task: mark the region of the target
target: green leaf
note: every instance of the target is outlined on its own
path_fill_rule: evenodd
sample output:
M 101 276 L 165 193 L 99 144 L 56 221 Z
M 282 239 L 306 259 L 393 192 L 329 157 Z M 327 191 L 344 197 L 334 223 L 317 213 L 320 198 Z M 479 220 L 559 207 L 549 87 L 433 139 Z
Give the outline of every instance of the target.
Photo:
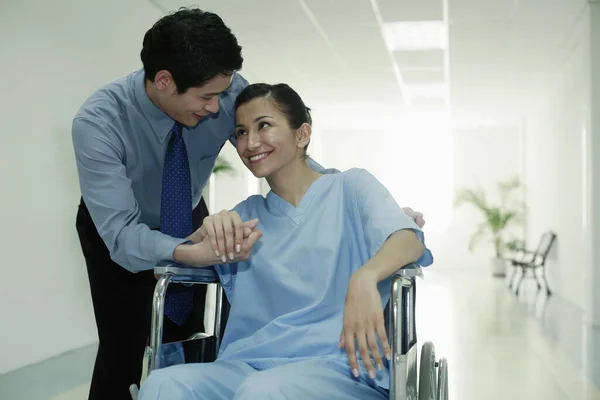
M 509 247 L 507 243 L 504 239 L 505 231 L 511 226 L 516 226 L 523 223 L 524 218 L 525 206 L 512 200 L 512 196 L 514 192 L 521 188 L 521 184 L 517 176 L 506 181 L 500 182 L 497 185 L 498 191 L 500 195 L 500 204 L 491 204 L 488 200 L 484 191 L 480 188 L 464 188 L 458 191 L 455 199 L 454 206 L 458 207 L 466 205 L 473 207 L 480 212 L 482 222 L 478 225 L 469 242 L 469 250 L 472 251 L 484 238 L 488 237 L 493 245 L 496 253 L 496 257 L 501 257 L 505 249 Z
M 217 157 L 217 159 L 213 168 L 212 173 L 215 174 L 226 173 L 230 173 L 234 171 L 234 169 L 231 163 L 227 160 L 221 157 Z

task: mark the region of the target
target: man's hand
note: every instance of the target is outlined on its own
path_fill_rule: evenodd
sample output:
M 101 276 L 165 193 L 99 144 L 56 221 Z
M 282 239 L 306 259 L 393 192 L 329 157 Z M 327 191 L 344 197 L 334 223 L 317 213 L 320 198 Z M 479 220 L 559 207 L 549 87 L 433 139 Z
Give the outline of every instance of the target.
M 425 222 L 424 218 L 423 213 L 415 211 L 412 208 L 408 207 L 401 208 L 405 213 L 406 214 L 414 220 L 417 225 L 421 228 L 424 226 Z
M 370 350 L 378 370 L 382 369 L 383 365 L 377 340 L 377 336 L 382 344 L 386 359 L 391 360 L 391 351 L 386 332 L 381 297 L 377 288 L 377 277 L 370 271 L 362 269 L 354 273 L 350 280 L 346 298 L 344 313 L 344 325 L 340 337 L 339 347 L 346 349 L 353 375 L 358 379 L 359 373 L 359 367 L 356 355 L 356 343 L 358 346 L 360 356 L 369 375 L 373 379 L 376 374 L 369 354 Z

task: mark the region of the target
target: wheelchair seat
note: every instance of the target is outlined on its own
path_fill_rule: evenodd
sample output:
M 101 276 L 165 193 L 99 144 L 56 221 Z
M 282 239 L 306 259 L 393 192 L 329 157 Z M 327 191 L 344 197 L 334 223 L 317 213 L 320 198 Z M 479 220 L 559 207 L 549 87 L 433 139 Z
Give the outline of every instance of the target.
M 184 267 L 173 265 L 155 267 L 155 275 L 160 277 L 156 285 L 153 298 L 150 343 L 146 350 L 144 361 L 144 369 L 139 386 L 153 370 L 175 364 L 195 362 L 210 362 L 216 360 L 229 313 L 229 304 L 223 294 L 218 275 L 214 269 L 209 267 L 204 268 Z M 448 400 L 448 366 L 445 358 L 436 359 L 434 343 L 429 342 L 423 343 L 419 363 L 417 359 L 417 340 L 415 318 L 416 288 L 416 278 L 423 276 L 421 267 L 414 263 L 401 268 L 392 276 L 391 296 L 385 310 L 386 326 L 392 351 L 392 359 L 390 363 L 390 381 L 389 400 Z M 216 295 L 214 327 L 212 334 L 198 333 L 184 341 L 166 344 L 162 342 L 164 314 L 164 303 L 168 287 L 170 283 L 181 284 L 211 284 L 216 286 Z M 132 399 L 137 400 L 138 387 L 135 382 L 130 388 Z

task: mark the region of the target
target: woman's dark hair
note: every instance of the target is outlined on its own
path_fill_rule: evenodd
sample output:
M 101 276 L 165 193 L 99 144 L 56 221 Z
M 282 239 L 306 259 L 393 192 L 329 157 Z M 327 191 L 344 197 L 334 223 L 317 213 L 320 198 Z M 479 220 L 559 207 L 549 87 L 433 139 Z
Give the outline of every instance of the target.
M 272 85 L 264 83 L 256 83 L 248 86 L 240 93 L 236 99 L 235 106 L 236 111 L 240 106 L 249 102 L 257 98 L 270 98 L 278 109 L 283 113 L 292 129 L 299 129 L 305 122 L 312 126 L 311 109 L 307 107 L 298 93 L 289 86 L 283 83 Z M 307 150 L 308 144 L 304 148 L 304 159 L 308 158 Z
M 185 93 L 189 88 L 198 87 L 220 74 L 230 75 L 241 69 L 243 61 L 241 50 L 236 38 L 218 15 L 195 8 L 182 8 L 177 11 L 161 18 L 145 33 L 141 55 L 146 79 L 152 81 L 160 70 L 168 70 L 173 77 L 179 94 Z

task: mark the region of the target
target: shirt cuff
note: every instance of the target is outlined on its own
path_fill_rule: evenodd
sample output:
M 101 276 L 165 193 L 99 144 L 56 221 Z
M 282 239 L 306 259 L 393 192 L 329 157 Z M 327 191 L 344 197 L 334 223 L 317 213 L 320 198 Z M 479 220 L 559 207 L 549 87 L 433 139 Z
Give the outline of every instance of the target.
M 159 261 L 158 264 L 166 262 L 169 263 L 174 263 L 175 261 L 173 255 L 174 251 L 176 247 L 182 244 L 189 242 L 186 238 L 175 238 L 167 236 L 161 239 L 159 243 L 157 243 L 156 248 L 157 256 Z

